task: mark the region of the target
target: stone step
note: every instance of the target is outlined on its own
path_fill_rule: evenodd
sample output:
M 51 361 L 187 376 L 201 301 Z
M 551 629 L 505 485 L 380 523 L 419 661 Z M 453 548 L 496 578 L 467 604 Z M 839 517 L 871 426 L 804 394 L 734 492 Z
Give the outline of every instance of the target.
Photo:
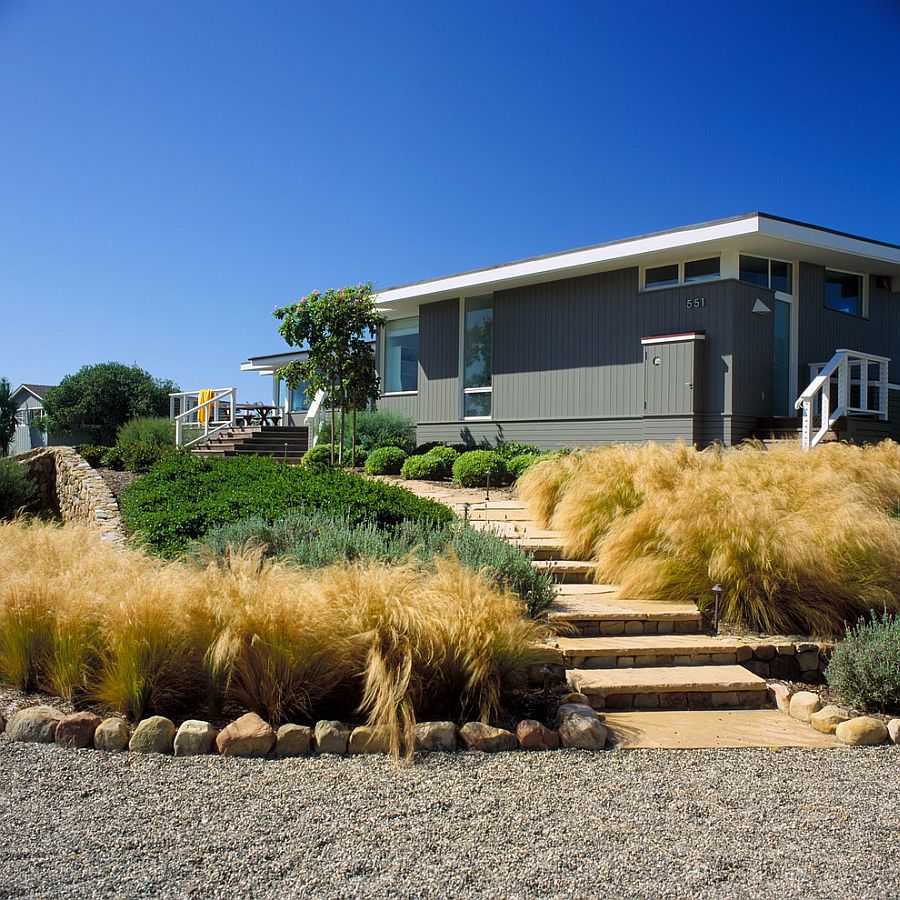
M 790 747 L 832 749 L 844 746 L 832 735 L 827 735 L 817 731 L 805 723 L 772 709 L 749 709 L 751 710 L 609 712 L 604 715 L 603 723 L 609 730 L 610 744 L 618 749 L 651 749 L 786 748 Z
M 532 522 L 533 518 L 523 505 L 516 505 L 503 501 L 490 501 L 481 503 L 471 504 L 468 511 L 468 515 L 471 520 L 499 522 Z
M 573 689 L 586 695 L 595 709 L 697 709 L 724 708 L 763 708 L 769 704 L 765 680 L 739 665 L 708 665 L 660 667 L 601 669 L 573 669 L 568 672 L 568 682 Z
M 596 564 L 591 560 L 544 559 L 542 560 L 536 559 L 531 564 L 540 571 L 549 573 L 559 583 L 584 583 L 589 581 L 595 570 Z
M 644 601 L 621 597 L 615 585 L 583 584 L 562 584 L 557 586 L 557 596 L 548 610 L 548 621 L 557 627 L 560 633 L 571 635 L 573 631 L 585 637 L 626 635 L 691 634 L 699 632 L 703 626 L 703 617 L 694 603 L 677 601 Z
M 700 634 L 629 634 L 627 627 L 625 636 L 579 637 L 559 637 L 555 639 L 568 668 L 595 668 L 717 665 L 743 663 L 753 658 L 754 651 L 752 646 L 740 638 L 719 637 Z

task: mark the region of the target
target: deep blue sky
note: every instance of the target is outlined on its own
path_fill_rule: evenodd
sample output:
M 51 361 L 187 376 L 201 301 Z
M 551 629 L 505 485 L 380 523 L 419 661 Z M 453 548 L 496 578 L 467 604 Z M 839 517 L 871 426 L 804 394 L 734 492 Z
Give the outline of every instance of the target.
M 837 2 L 544 2 L 362 3 L 0 0 L 0 372 L 14 381 L 53 382 L 83 364 L 111 359 L 137 363 L 188 388 L 238 385 L 245 400 L 267 398 L 268 382 L 238 372 L 242 358 L 284 348 L 270 310 L 314 289 L 371 279 L 379 287 L 758 209 L 900 243 L 900 0 Z

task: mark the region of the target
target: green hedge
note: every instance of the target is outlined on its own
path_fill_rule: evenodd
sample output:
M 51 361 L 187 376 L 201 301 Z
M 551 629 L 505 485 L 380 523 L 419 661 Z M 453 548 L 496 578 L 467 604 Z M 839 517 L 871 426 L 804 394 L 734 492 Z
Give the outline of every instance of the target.
M 433 457 L 429 454 L 408 457 L 403 464 L 401 474 L 404 479 L 411 480 L 439 480 L 444 479 L 445 465 L 439 458 Z
M 408 519 L 420 519 L 440 523 L 454 519 L 451 509 L 434 501 L 421 498 L 400 487 L 366 480 L 352 473 L 304 466 L 287 466 L 271 458 L 252 456 L 217 459 L 202 459 L 186 454 L 180 454 L 162 462 L 127 488 L 119 499 L 125 523 L 154 551 L 166 556 L 178 554 L 192 540 L 202 537 L 211 528 L 255 516 L 270 522 L 300 508 L 322 509 L 345 517 L 352 523 L 368 522 L 381 526 L 392 526 Z
M 365 462 L 365 471 L 372 475 L 395 475 L 399 474 L 407 458 L 405 450 L 395 446 L 384 446 L 372 450 Z
M 503 459 L 496 451 L 482 450 L 474 450 L 463 454 L 454 463 L 452 472 L 454 481 L 464 487 L 485 487 L 489 478 L 491 486 L 500 486 L 508 480 L 508 474 L 506 465 Z
M 429 450 L 425 455 L 430 458 L 436 460 L 440 463 L 442 472 L 440 477 L 449 478 L 452 474 L 453 466 L 460 455 L 459 451 L 449 446 L 438 445 Z
M 21 510 L 30 508 L 36 498 L 35 484 L 27 477 L 25 466 L 12 458 L 0 458 L 0 519 L 11 519 Z M 27 560 L 23 560 L 23 565 L 27 566 Z
M 554 585 L 549 575 L 537 571 L 531 564 L 531 556 L 489 531 L 476 530 L 459 522 L 441 524 L 422 520 L 407 520 L 395 526 L 380 528 L 370 523 L 353 524 L 348 518 L 321 511 L 306 510 L 293 513 L 275 522 L 254 518 L 211 530 L 199 545 L 222 557 L 230 546 L 239 547 L 249 543 L 261 547 L 267 556 L 285 557 L 304 567 L 317 568 L 345 560 L 372 559 L 387 562 L 398 562 L 414 555 L 426 564 L 439 555 L 455 554 L 460 563 L 477 571 L 482 571 L 498 586 L 516 593 L 526 605 L 531 616 L 536 617 L 551 603 L 555 595 Z

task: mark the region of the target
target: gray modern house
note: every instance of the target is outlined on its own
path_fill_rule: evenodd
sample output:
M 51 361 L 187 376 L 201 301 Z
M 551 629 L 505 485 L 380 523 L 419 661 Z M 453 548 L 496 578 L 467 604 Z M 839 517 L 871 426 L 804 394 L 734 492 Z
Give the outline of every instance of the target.
M 54 386 L 37 384 L 22 384 L 12 392 L 11 397 L 16 406 L 15 419 L 15 431 L 10 450 L 10 454 L 19 454 L 54 443 L 44 428 L 39 427 L 45 415 L 43 403 L 44 396 Z
M 758 212 L 381 290 L 377 302 L 387 320 L 374 348 L 384 393 L 378 407 L 403 411 L 416 422 L 419 442 L 482 443 L 519 439 L 549 448 L 621 441 L 684 441 L 700 446 L 736 443 L 754 435 L 801 434 L 808 447 L 827 437 L 867 441 L 900 434 L 900 246 Z M 306 424 L 309 404 L 301 389 L 287 395 L 275 382 L 274 403 L 285 409 L 284 425 Z M 242 368 L 269 375 L 296 353 L 250 358 Z

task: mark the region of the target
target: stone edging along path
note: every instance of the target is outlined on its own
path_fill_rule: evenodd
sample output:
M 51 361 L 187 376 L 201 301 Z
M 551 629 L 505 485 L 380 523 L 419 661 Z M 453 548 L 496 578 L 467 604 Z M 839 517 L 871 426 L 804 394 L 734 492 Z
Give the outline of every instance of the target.
M 52 510 L 65 521 L 91 525 L 99 528 L 101 540 L 107 541 L 118 547 L 125 547 L 126 533 L 116 499 L 100 475 L 73 448 L 60 446 L 37 449 L 16 458 L 28 468 L 29 476 L 36 484 L 42 510 Z
M 67 715 L 48 705 L 23 708 L 12 716 L 7 726 L 0 717 L 0 731 L 6 730 L 6 738 L 14 742 L 56 744 L 68 749 L 96 749 L 114 752 L 158 753 L 181 757 L 217 753 L 223 756 L 265 757 L 273 753 L 279 757 L 292 757 L 316 753 L 351 754 L 391 752 L 390 739 L 387 732 L 367 726 L 350 727 L 338 721 L 322 720 L 312 727 L 285 723 L 277 731 L 255 713 L 245 714 L 219 731 L 207 721 L 187 720 L 177 728 L 170 719 L 157 715 L 140 721 L 132 731 L 121 717 L 102 718 L 87 711 Z M 460 727 L 449 721 L 420 723 L 416 727 L 416 750 L 454 752 L 458 750 L 493 752 L 516 750 L 554 750 L 560 748 L 600 750 L 606 746 L 608 733 L 601 717 L 578 694 L 571 694 L 559 708 L 556 731 L 534 720 L 521 720 L 515 732 L 472 721 Z

